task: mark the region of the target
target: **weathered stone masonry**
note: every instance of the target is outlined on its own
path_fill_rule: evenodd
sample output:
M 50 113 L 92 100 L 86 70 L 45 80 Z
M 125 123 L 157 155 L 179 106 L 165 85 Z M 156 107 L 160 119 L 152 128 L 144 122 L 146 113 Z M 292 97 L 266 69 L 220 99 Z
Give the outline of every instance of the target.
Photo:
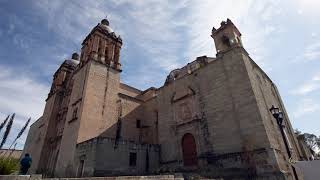
M 30 170 L 33 173 L 41 173 L 49 177 L 67 177 L 125 175 L 137 175 L 173 172 L 197 173 L 203 176 L 244 179 L 252 178 L 259 179 L 294 179 L 293 173 L 279 129 L 269 110 L 272 105 L 280 107 L 285 113 L 285 130 L 293 157 L 297 160 L 303 157 L 279 94 L 275 85 L 259 66 L 255 64 L 243 47 L 240 32 L 229 19 L 217 29 L 213 28 L 211 36 L 214 40 L 217 53 L 216 57 L 201 56 L 181 68 L 171 71 L 162 87 L 156 88 L 152 87 L 143 91 L 120 82 L 121 67 L 120 60 L 120 51 L 123 40 L 110 28 L 108 20 L 104 19 L 88 35 L 82 43 L 81 55 L 74 54 L 71 60 L 66 60 L 56 72 L 42 117 L 31 126 L 24 151 L 30 153 L 34 161 Z

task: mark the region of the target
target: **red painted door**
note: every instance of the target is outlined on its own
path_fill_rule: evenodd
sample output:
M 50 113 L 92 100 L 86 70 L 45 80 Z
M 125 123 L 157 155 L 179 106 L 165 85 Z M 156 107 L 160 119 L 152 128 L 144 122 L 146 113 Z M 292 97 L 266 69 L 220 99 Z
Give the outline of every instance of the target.
M 185 134 L 182 139 L 182 145 L 183 155 L 184 165 L 187 166 L 193 166 L 197 165 L 197 155 L 195 139 L 194 139 L 193 135 L 188 133 L 189 134 Z

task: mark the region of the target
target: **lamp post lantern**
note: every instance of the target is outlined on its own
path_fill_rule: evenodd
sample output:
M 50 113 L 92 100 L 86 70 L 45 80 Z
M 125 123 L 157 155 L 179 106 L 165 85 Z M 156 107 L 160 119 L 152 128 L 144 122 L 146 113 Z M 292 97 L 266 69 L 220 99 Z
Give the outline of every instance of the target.
M 279 108 L 275 107 L 272 105 L 273 106 L 269 109 L 274 118 L 277 120 L 277 124 L 282 127 L 283 119 L 283 112 L 281 112 Z
M 289 157 L 289 159 L 292 158 L 292 154 L 288 144 L 289 144 L 288 140 L 285 136 L 283 121 L 284 117 L 283 112 L 281 112 L 281 110 L 273 105 L 271 105 L 273 106 L 269 109 L 271 113 L 276 120 L 280 130 L 282 138 L 284 142 L 287 153 Z M 296 180 L 298 180 L 298 177 L 295 168 L 292 166 L 291 166 Z
M 275 118 L 277 118 L 280 111 L 280 109 L 276 107 L 273 105 L 271 105 L 273 106 L 269 109 L 272 114 Z

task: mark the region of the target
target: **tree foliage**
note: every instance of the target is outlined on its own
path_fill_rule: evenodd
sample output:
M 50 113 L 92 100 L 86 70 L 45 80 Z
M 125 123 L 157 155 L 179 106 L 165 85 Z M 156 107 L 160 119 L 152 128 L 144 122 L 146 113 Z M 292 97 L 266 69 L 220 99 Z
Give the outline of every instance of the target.
M 11 174 L 18 171 L 19 169 L 19 159 L 12 158 L 11 156 L 15 149 L 17 143 L 16 142 L 22 135 L 24 133 L 28 126 L 31 120 L 31 118 L 29 118 L 26 122 L 22 128 L 19 132 L 7 151 L 5 153 L 1 154 L 0 155 L 0 175 L 6 175 Z M 9 116 L 0 123 L 0 132 L 6 125 L 6 128 L 2 136 L 2 139 L 0 145 L 0 149 L 2 148 L 9 136 L 13 123 L 15 116 L 15 114 L 12 114 L 10 118 L 10 116 Z M 11 149 L 13 143 L 14 145 L 13 149 Z M 9 154 L 10 155 L 6 156 L 8 152 Z
M 320 147 L 320 135 L 318 138 L 316 135 L 307 133 L 304 133 L 303 135 L 305 139 L 306 144 L 313 150 L 315 151 L 319 149 Z
M 0 157 L 0 175 L 8 175 L 13 173 L 18 172 L 19 168 L 19 159 L 12 158 L 8 158 Z
M 318 153 L 319 153 L 320 147 L 320 136 L 317 136 L 313 134 L 307 133 L 303 133 L 297 129 L 296 128 L 295 132 L 298 136 L 302 136 L 304 140 L 307 145 L 313 152 Z

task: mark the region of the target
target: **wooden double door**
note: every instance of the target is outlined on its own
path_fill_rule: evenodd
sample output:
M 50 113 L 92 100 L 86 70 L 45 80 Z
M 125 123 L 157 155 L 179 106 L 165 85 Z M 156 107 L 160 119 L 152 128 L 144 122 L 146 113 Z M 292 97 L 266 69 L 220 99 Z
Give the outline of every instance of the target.
M 196 166 L 197 164 L 197 154 L 196 143 L 194 138 L 192 134 L 188 133 L 184 135 L 182 139 L 182 146 L 183 156 L 184 166 Z

